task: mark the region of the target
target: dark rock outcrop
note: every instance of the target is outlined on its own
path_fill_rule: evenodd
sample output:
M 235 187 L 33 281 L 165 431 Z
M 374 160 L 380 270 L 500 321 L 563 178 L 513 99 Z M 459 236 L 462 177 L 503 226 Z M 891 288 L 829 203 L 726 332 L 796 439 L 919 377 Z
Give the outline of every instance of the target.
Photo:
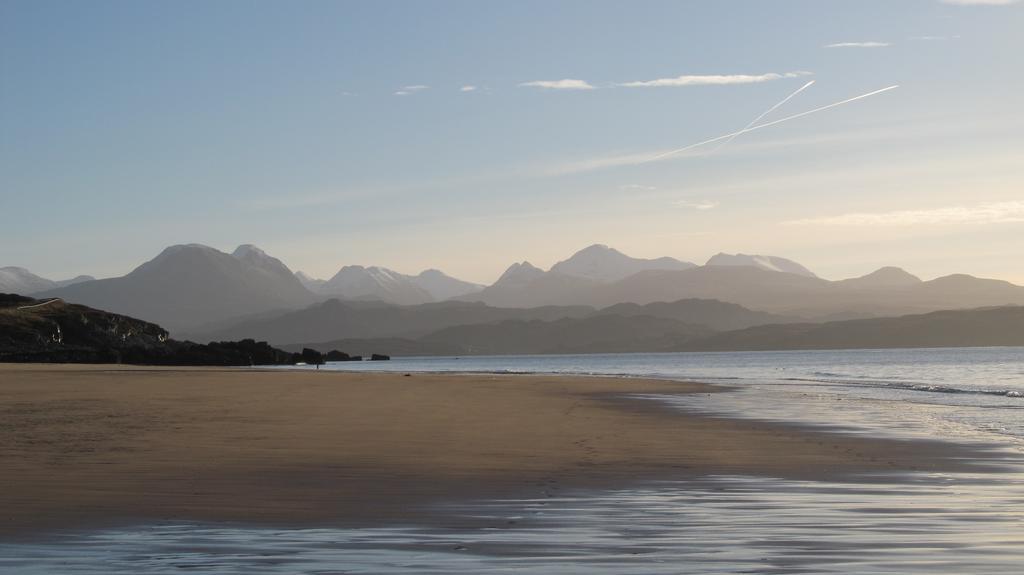
M 38 300 L 13 294 L 0 294 L 0 362 L 72 363 L 119 363 L 157 365 L 203 365 L 232 366 L 288 364 L 292 362 L 292 354 L 251 339 L 215 342 L 204 344 L 170 339 L 166 330 L 156 324 L 75 304 L 69 304 L 60 299 Z

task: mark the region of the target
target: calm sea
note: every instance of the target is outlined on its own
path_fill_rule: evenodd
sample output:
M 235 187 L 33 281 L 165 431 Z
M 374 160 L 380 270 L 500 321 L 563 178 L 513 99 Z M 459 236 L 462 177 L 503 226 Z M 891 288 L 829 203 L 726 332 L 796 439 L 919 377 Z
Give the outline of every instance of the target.
M 533 499 L 459 502 L 441 506 L 454 516 L 473 516 L 483 528 L 449 530 L 410 525 L 361 529 L 277 529 L 251 526 L 165 523 L 54 535 L 43 543 L 0 543 L 0 573 L 36 574 L 79 573 L 339 574 L 344 573 L 583 573 L 616 574 L 737 573 L 879 573 L 906 574 L 1021 573 L 1024 562 L 1024 474 L 1005 470 L 982 474 L 917 472 L 863 482 L 796 481 L 759 477 L 727 476 L 601 492 L 570 493 Z M 840 433 L 864 433 L 1001 443 L 1011 461 L 1019 460 L 1024 438 L 1024 348 L 965 349 L 471 357 L 465 358 L 401 358 L 386 362 L 335 363 L 325 369 L 414 372 L 554 373 L 652 377 L 704 381 L 729 387 L 729 393 L 643 397 L 675 405 L 679 410 L 772 420 L 798 421 Z
M 736 389 L 734 393 L 676 403 L 733 416 L 789 420 L 859 429 L 867 427 L 877 431 L 918 432 L 928 436 L 995 433 L 1024 439 L 1024 347 L 985 348 L 685 353 L 445 357 L 398 358 L 383 362 L 335 362 L 322 368 L 334 370 L 411 372 L 542 373 L 648 377 L 716 383 Z M 909 413 L 931 418 L 916 428 L 906 420 Z M 829 405 L 840 399 L 849 401 L 844 405 Z M 898 415 L 898 422 L 891 422 L 891 415 Z

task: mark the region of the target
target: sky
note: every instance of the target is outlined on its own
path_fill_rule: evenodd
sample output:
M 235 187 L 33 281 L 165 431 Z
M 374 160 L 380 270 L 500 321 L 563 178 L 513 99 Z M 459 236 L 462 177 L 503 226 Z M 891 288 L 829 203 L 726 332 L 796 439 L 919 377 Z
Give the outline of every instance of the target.
M 312 276 L 329 277 L 345 264 L 382 265 L 408 274 L 435 267 L 472 282 L 492 283 L 511 262 L 525 260 L 544 268 L 595 242 L 637 257 L 671 256 L 701 264 L 718 251 L 788 256 L 830 280 L 856 276 L 893 264 L 927 279 L 957 272 L 1024 283 L 1024 74 L 1024 0 L 807 0 L 347 2 L 73 2 L 0 0 L 0 266 L 18 265 L 55 280 L 85 273 L 101 277 L 122 275 L 174 243 L 203 243 L 226 251 L 249 242 Z M 781 102 L 757 123 L 765 124 L 893 86 L 897 88 L 673 154 L 667 152 L 736 132 Z

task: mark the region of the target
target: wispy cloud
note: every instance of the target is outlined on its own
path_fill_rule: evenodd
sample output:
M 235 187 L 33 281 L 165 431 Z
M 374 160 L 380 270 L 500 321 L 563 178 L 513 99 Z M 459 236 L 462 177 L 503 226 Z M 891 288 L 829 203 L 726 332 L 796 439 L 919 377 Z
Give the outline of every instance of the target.
M 972 206 L 956 206 L 916 210 L 903 210 L 884 212 L 864 212 L 795 220 L 783 222 L 788 225 L 840 227 L 900 227 L 922 225 L 1024 223 L 1024 201 L 1006 201 L 985 203 Z
M 529 87 L 535 87 L 554 90 L 592 90 L 597 88 L 583 80 L 577 79 L 562 79 L 560 80 L 539 80 L 521 83 L 520 86 Z
M 474 85 L 464 85 L 459 88 L 460 92 L 471 92 L 475 91 L 479 88 L 478 87 Z
M 888 42 L 872 41 L 864 41 L 860 42 L 843 42 L 828 44 L 822 47 L 827 48 L 879 48 L 892 46 L 892 44 Z
M 716 208 L 720 203 L 708 200 L 678 200 L 673 203 L 679 207 L 693 209 L 703 211 L 710 210 Z
M 637 191 L 652 191 L 657 189 L 657 187 L 653 186 L 638 184 L 629 184 L 621 185 L 617 188 L 622 191 L 628 191 L 632 192 Z
M 941 3 L 950 5 L 971 6 L 1001 6 L 1015 4 L 1019 2 L 1019 0 L 940 0 Z
M 410 85 L 402 87 L 398 90 L 394 92 L 394 95 L 399 96 L 404 96 L 411 95 L 429 88 L 429 86 L 425 85 Z
M 768 73 L 757 75 L 736 74 L 732 75 L 686 75 L 670 78 L 663 78 L 651 80 L 627 82 L 616 84 L 623 87 L 674 87 L 716 85 L 728 85 L 760 83 L 789 78 L 794 78 L 811 75 L 811 72 L 803 71 L 781 73 Z

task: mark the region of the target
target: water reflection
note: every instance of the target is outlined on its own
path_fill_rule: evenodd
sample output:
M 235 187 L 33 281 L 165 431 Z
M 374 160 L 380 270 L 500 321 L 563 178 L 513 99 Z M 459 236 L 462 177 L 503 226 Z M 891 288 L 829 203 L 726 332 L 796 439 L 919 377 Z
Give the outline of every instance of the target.
M 631 574 L 752 572 L 777 573 L 1013 573 L 1024 560 L 1024 483 L 1019 475 L 919 474 L 857 482 L 830 483 L 729 476 L 695 482 L 651 484 L 648 488 L 552 498 L 467 503 L 445 507 L 455 523 L 484 526 L 459 530 L 419 527 L 351 529 L 280 529 L 201 525 L 163 525 L 77 534 L 66 534 L 42 544 L 0 544 L 0 571 L 7 573 L 262 573 L 273 574 L 384 573 L 490 573 L 494 572 Z

